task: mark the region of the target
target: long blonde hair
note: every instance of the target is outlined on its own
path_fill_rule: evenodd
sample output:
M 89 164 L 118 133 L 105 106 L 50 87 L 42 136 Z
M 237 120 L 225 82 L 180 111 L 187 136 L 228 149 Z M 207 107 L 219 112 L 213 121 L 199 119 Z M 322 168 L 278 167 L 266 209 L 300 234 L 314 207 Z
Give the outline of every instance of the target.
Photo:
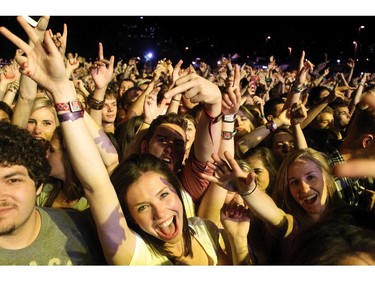
M 327 202 L 328 206 L 327 210 L 344 205 L 344 201 L 339 197 L 336 186 L 335 180 L 333 176 L 325 154 L 311 148 L 303 149 L 291 151 L 283 161 L 280 167 L 277 175 L 276 186 L 272 194 L 274 200 L 278 207 L 282 209 L 287 213 L 293 215 L 299 223 L 311 223 L 312 221 L 310 217 L 307 213 L 296 201 L 291 194 L 289 189 L 288 174 L 288 167 L 295 162 L 301 159 L 313 161 L 319 168 L 325 179 L 327 190 Z

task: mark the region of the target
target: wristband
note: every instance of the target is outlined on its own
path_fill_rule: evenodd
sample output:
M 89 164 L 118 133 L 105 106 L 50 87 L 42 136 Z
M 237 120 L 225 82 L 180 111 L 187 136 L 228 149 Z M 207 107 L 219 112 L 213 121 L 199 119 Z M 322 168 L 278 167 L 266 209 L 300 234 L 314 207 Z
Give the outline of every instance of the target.
M 224 140 L 230 140 L 234 137 L 237 132 L 237 130 L 233 130 L 235 131 L 222 131 L 221 135 Z
M 268 121 L 265 125 L 267 129 L 268 129 L 272 132 L 275 132 L 277 130 L 277 126 L 275 122 L 274 121 L 272 116 L 269 116 L 267 119 Z
M 301 93 L 303 90 L 304 89 L 303 86 L 294 86 L 293 84 L 292 89 L 292 91 L 296 93 Z
M 231 123 L 235 122 L 236 118 L 236 114 L 231 114 L 229 115 L 223 115 L 222 117 L 222 121 L 227 123 Z
M 81 103 L 78 99 L 70 101 L 69 101 L 66 103 L 56 103 L 55 106 L 57 112 L 64 111 L 69 111 L 73 113 L 75 112 L 79 112 L 83 109 Z
M 59 122 L 62 123 L 67 121 L 72 122 L 77 119 L 82 118 L 84 115 L 84 110 L 80 110 L 82 111 L 74 112 L 69 112 L 62 114 L 57 115 L 58 117 Z
M 218 116 L 214 117 L 209 114 L 205 108 L 206 107 L 203 107 L 203 111 L 205 114 L 210 120 L 212 124 L 218 123 L 222 118 L 223 114 L 222 111 Z
M 251 195 L 257 188 L 258 186 L 257 181 L 255 187 L 251 190 L 244 193 L 239 193 L 240 196 L 243 197 Z

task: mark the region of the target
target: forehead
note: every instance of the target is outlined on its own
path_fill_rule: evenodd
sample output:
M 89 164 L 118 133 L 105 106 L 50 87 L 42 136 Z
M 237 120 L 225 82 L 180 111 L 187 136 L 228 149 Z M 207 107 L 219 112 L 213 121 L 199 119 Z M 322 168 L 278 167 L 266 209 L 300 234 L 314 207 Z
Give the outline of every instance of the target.
M 303 174 L 313 172 L 320 172 L 321 174 L 321 170 L 319 166 L 314 162 L 308 159 L 299 159 L 290 164 L 288 171 L 289 177 L 292 177 L 298 173 L 299 174 Z
M 131 85 L 131 86 L 135 84 L 131 81 L 125 80 L 126 81 L 122 81 L 120 85 L 123 86 L 127 86 Z
M 157 127 L 154 132 L 154 136 L 166 136 L 186 140 L 186 134 L 182 127 L 179 126 L 179 125 L 168 123 L 164 123 Z
M 171 184 L 160 174 L 156 172 L 152 171 L 148 171 L 139 177 L 139 179 L 129 186 L 127 193 L 127 201 L 130 206 L 136 205 L 140 202 L 146 200 L 151 197 L 157 196 L 164 188 L 168 187 L 168 188 L 172 187 L 173 188 Z
M 262 160 L 255 155 L 251 155 L 253 156 L 249 156 L 246 160 L 250 166 L 257 167 L 264 167 L 264 164 Z
M 0 179 L 6 178 L 15 175 L 20 175 L 24 176 L 29 177 L 29 175 L 28 171 L 25 166 L 20 165 L 16 165 L 6 166 L 0 165 Z
M 55 118 L 54 113 L 50 112 L 52 111 L 46 107 L 41 107 L 43 108 L 38 109 L 31 113 L 30 118 L 37 119 L 50 120 L 54 120 Z
M 333 115 L 330 113 L 321 113 L 318 117 L 317 119 L 320 120 L 329 120 L 333 119 Z
M 289 141 L 293 140 L 293 136 L 291 134 L 284 132 L 279 132 L 281 133 L 277 133 L 274 137 L 274 143 L 280 142 Z

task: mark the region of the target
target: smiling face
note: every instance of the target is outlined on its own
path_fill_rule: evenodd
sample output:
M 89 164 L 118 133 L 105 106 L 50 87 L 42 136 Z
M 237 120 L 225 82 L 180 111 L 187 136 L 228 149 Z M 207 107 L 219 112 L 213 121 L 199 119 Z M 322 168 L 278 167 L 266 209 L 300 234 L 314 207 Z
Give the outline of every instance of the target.
M 152 137 L 149 142 L 145 141 L 142 142 L 142 152 L 147 152 L 152 154 L 167 163 L 170 169 L 175 172 L 179 170 L 182 165 L 185 152 L 186 140 L 186 134 L 184 130 L 179 126 L 175 124 L 168 123 L 164 123 L 156 128 Z
M 24 166 L 14 165 L 7 167 L 1 166 L 0 169 L 0 242 L 2 235 L 17 233 L 19 234 L 21 229 L 32 229 L 35 217 L 31 215 L 35 213 L 35 202 L 37 194 L 39 194 L 41 189 L 36 189 L 34 181 L 30 177 L 27 170 Z
M 150 171 L 145 173 L 135 182 L 131 184 L 126 194 L 125 200 L 131 215 L 135 222 L 142 230 L 159 239 L 172 244 L 178 242 L 182 239 L 183 220 L 183 205 L 172 185 L 158 173 Z
M 27 130 L 31 133 L 32 136 L 38 139 L 42 139 L 50 141 L 52 137 L 54 131 L 57 125 L 56 123 L 54 114 L 47 107 L 43 107 L 37 110 L 36 110 L 30 115 L 27 126 Z
M 268 187 L 270 182 L 270 175 L 267 169 L 261 159 L 259 159 L 257 155 L 253 155 L 249 157 L 246 160 L 251 168 L 255 173 L 257 177 L 258 183 L 258 188 L 265 192 Z
M 328 191 L 325 178 L 324 177 L 321 169 L 312 160 L 299 159 L 291 164 L 288 169 L 288 178 L 289 190 L 292 196 L 299 205 L 313 218 L 318 219 L 325 209 L 327 205 Z

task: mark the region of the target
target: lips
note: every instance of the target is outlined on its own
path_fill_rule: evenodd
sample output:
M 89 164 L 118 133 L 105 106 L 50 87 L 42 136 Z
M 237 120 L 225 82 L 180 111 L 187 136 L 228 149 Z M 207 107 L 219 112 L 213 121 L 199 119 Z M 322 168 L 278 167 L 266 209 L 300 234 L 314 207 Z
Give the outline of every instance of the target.
M 173 166 L 173 162 L 171 158 L 169 157 L 164 156 L 160 159 L 162 160 L 168 165 L 171 170 L 172 170 Z
M 308 205 L 311 204 L 312 204 L 316 201 L 317 197 L 317 194 L 313 194 L 313 195 L 308 196 L 304 198 L 300 201 L 302 206 L 304 204 Z
M 178 229 L 175 216 L 172 216 L 172 217 L 168 219 L 162 223 L 157 226 L 156 227 L 155 229 L 157 233 L 162 240 L 170 240 L 174 238 L 178 233 Z

